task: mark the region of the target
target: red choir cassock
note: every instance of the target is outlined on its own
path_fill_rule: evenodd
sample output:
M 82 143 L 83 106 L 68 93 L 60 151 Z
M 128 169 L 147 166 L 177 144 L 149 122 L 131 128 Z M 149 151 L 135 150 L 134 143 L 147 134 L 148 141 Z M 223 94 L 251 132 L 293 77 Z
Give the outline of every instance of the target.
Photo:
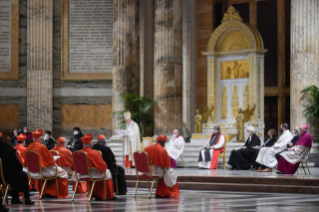
M 149 164 L 151 165 L 160 166 L 164 168 L 170 168 L 171 166 L 171 161 L 169 156 L 166 150 L 160 143 L 156 143 L 155 145 L 152 145 L 145 148 L 145 150 L 148 154 L 149 160 Z M 156 196 L 157 195 L 163 197 L 179 197 L 180 195 L 179 187 L 177 181 L 176 183 L 173 187 L 169 187 L 167 186 L 162 177 L 157 184 Z M 166 142 L 167 138 L 168 137 L 160 135 L 157 139 L 157 141 L 161 141 Z
M 101 173 L 105 173 L 108 168 L 105 162 L 100 154 L 96 151 L 89 147 L 85 147 L 80 151 L 83 151 L 87 153 L 89 162 L 89 167 L 94 167 L 100 171 Z M 104 194 L 104 181 L 100 181 L 95 184 L 94 192 L 93 190 L 93 196 L 95 196 L 101 198 L 105 201 Z M 114 190 L 112 178 L 108 180 L 105 180 L 107 194 L 106 199 L 112 199 L 115 197 L 114 194 Z M 90 134 L 88 134 L 81 138 L 81 140 L 84 145 L 90 144 L 94 137 Z M 92 187 L 92 183 L 90 183 L 90 187 Z
M 26 139 L 26 135 L 22 134 L 21 134 L 17 136 L 17 140 L 18 142 L 16 146 L 14 147 L 13 148 L 19 151 L 21 156 L 21 162 L 23 165 L 25 161 L 25 157 L 26 147 L 24 147 L 23 141 L 27 140 Z
M 57 146 L 51 149 L 52 150 L 59 152 L 60 158 L 58 159 L 59 161 L 59 166 L 63 168 L 63 167 L 67 167 L 74 171 L 72 155 L 72 152 L 66 148 L 65 147 L 64 145 L 66 142 L 64 137 L 60 137 L 57 142 L 58 144 Z M 78 193 L 86 193 L 87 191 L 87 182 L 80 182 L 76 191 Z M 73 184 L 73 191 L 74 191 L 76 183 L 74 181 Z
M 39 139 L 43 136 L 43 131 L 38 129 L 34 132 L 32 132 L 33 139 L 34 139 L 33 143 L 29 144 L 26 150 L 27 151 L 32 150 L 37 152 L 39 156 L 39 162 L 41 167 L 48 167 L 53 166 L 55 165 L 55 161 L 53 157 L 49 151 L 46 146 L 40 143 L 42 139 Z M 68 196 L 68 179 L 66 178 L 58 178 L 59 198 L 67 198 Z M 56 183 L 55 180 L 52 180 L 48 181 L 45 189 L 44 190 L 44 194 L 50 194 L 48 195 L 53 196 L 57 197 L 56 187 Z M 42 186 L 40 181 L 38 181 L 37 184 L 37 189 L 40 193 L 41 192 Z M 27 167 L 26 160 L 23 166 Z

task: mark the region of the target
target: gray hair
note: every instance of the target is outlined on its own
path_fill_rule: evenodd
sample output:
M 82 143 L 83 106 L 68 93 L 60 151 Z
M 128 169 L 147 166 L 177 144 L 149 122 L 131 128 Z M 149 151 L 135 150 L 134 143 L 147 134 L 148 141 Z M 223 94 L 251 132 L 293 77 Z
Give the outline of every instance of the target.
M 88 144 L 83 144 L 84 147 L 91 147 L 92 143 L 93 145 L 92 141 Z
M 215 129 L 216 127 L 219 132 L 220 130 L 220 126 L 216 125 L 214 127 Z

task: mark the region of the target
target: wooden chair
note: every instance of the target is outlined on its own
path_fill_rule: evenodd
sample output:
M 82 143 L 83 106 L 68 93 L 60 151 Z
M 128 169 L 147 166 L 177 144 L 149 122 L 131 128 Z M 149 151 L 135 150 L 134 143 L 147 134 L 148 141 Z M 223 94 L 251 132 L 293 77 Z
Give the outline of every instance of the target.
M 223 158 L 223 166 L 225 170 L 226 168 L 226 143 L 227 145 L 226 139 L 223 146 L 224 150 L 224 152 L 220 154 L 219 153 L 219 158 Z M 217 164 L 217 169 L 218 167 L 218 162 Z
M 138 185 L 140 180 L 148 180 L 148 184 L 149 192 L 148 198 L 150 198 L 152 193 L 153 188 L 156 181 L 160 180 L 163 177 L 152 176 L 151 169 L 151 168 L 155 166 L 150 166 L 149 164 L 149 160 L 147 152 L 143 151 L 137 151 L 133 153 L 133 156 L 135 164 L 136 172 L 136 176 L 137 180 L 135 190 L 134 197 L 135 199 L 138 187 Z M 152 180 L 152 185 L 150 188 L 150 180 Z M 143 173 L 139 175 L 139 172 Z
M 55 150 L 50 150 L 51 155 L 54 156 L 60 156 L 59 152 Z M 59 159 L 58 159 L 55 161 L 58 166 L 60 166 Z
M 106 192 L 107 192 L 106 188 L 106 184 L 105 179 L 106 176 L 105 171 L 102 178 L 93 178 L 91 174 L 91 170 L 96 168 L 92 167 L 89 167 L 89 162 L 87 153 L 79 150 L 80 151 L 74 151 L 72 155 L 75 173 L 76 180 L 76 184 L 75 188 L 77 188 L 80 181 L 93 182 L 92 188 L 89 188 L 88 191 L 89 197 L 89 201 L 91 201 L 93 192 L 96 182 L 103 181 L 104 183 L 104 188 L 105 200 L 106 198 Z M 88 178 L 78 178 L 77 173 L 81 174 L 82 175 L 87 175 L 90 177 Z M 72 198 L 72 201 L 74 201 L 75 195 L 75 191 Z
M 152 137 L 143 137 L 142 140 L 142 149 L 145 149 L 147 146 L 154 145 L 154 138 Z
M 302 170 L 301 171 L 301 173 L 304 172 L 304 174 L 307 174 L 306 169 L 305 171 L 304 165 L 304 163 L 308 171 L 309 175 L 311 175 L 311 173 L 307 163 L 309 162 L 309 155 L 306 161 L 307 162 L 302 163 L 304 162 L 300 162 L 301 167 L 299 166 L 297 170 L 298 174 L 299 173 L 298 169 Z M 310 155 L 311 148 L 309 149 L 309 153 Z
M 8 193 L 10 185 L 10 184 L 7 183 L 4 177 L 3 171 L 3 167 L 1 157 L 0 160 L 0 178 L 2 179 L 3 187 L 5 187 L 5 195 L 4 195 L 2 204 L 4 204 L 6 202 L 8 205 Z M 22 191 L 23 204 L 25 204 L 25 201 L 24 194 Z
M 118 173 L 118 168 L 117 164 L 114 164 L 116 168 L 116 175 L 115 179 L 116 185 L 116 194 L 119 195 L 118 184 L 118 179 L 117 181 Z M 101 151 L 99 150 L 92 149 L 94 150 L 98 152 L 99 152 L 99 153 L 103 159 L 103 155 Z
M 40 173 L 40 178 L 32 178 L 34 177 L 30 176 L 30 182 L 32 179 L 37 180 L 41 180 L 42 185 L 42 189 L 40 194 L 40 198 L 42 198 L 44 189 L 47 183 L 47 181 L 51 180 L 55 180 L 56 184 L 57 196 L 59 196 L 58 180 L 57 173 L 57 166 L 55 165 L 56 172 L 54 176 L 50 177 L 47 177 L 43 176 L 42 169 L 41 165 L 40 167 L 39 156 L 37 152 L 32 150 L 28 150 L 25 154 L 25 158 L 27 165 L 28 172 L 36 173 Z M 43 182 L 44 180 L 44 184 Z

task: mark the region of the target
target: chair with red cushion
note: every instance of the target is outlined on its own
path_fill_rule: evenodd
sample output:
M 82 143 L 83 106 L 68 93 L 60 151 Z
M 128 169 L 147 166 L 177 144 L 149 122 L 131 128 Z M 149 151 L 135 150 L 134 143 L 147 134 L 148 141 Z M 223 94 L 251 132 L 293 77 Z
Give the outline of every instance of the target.
M 74 168 L 76 181 L 76 185 L 75 188 L 77 188 L 80 181 L 92 182 L 93 184 L 91 189 L 89 188 L 89 184 L 88 182 L 88 187 L 89 201 L 91 201 L 93 192 L 96 182 L 103 181 L 104 183 L 104 188 L 105 200 L 107 195 L 106 192 L 107 192 L 106 188 L 106 184 L 105 179 L 106 175 L 105 172 L 102 178 L 93 178 L 91 174 L 91 169 L 97 169 L 93 167 L 89 167 L 89 162 L 87 153 L 79 150 L 72 153 Z M 81 177 L 79 179 L 77 174 L 90 176 L 88 177 L 90 178 L 85 178 Z M 75 195 L 76 192 L 74 192 L 72 199 L 72 201 L 74 201 Z
M 10 184 L 7 183 L 4 177 L 3 172 L 3 167 L 1 157 L 0 159 L 0 178 L 2 179 L 3 187 L 5 187 L 5 195 L 4 195 L 2 204 L 4 204 L 6 201 L 8 205 L 8 198 L 7 198 L 10 185 Z M 22 191 L 23 204 L 25 204 L 24 194 Z
M 50 152 L 53 157 L 56 156 L 60 156 L 58 151 L 54 150 L 50 150 Z M 59 159 L 58 159 L 55 161 L 58 166 L 60 166 Z
M 16 156 L 20 162 L 21 163 L 22 163 L 22 159 L 20 151 L 16 150 Z
M 28 172 L 36 173 L 40 173 L 41 178 L 34 178 L 31 176 L 30 175 L 30 180 L 34 179 L 35 180 L 39 180 L 44 181 L 44 183 L 42 187 L 42 190 L 40 194 L 40 198 L 42 198 L 44 189 L 46 185 L 47 181 L 51 180 L 55 180 L 56 182 L 57 197 L 58 196 L 59 196 L 58 182 L 57 171 L 57 167 L 55 164 L 56 172 L 55 176 L 49 177 L 47 177 L 43 176 L 42 171 L 39 160 L 39 156 L 37 152 L 32 150 L 26 151 L 25 158 L 27 165 Z
M 152 175 L 151 171 L 152 169 L 150 168 L 155 167 L 152 165 L 151 167 L 149 164 L 149 160 L 147 152 L 143 151 L 137 151 L 133 153 L 134 163 L 135 161 L 136 175 L 137 180 L 135 189 L 134 198 L 135 198 L 137 192 L 138 186 L 140 180 L 148 180 L 148 184 L 149 192 L 148 198 L 150 198 L 152 193 L 153 188 L 156 181 L 160 180 L 163 177 L 153 176 Z M 151 189 L 150 186 L 150 180 L 154 181 L 152 183 Z M 138 173 L 141 172 L 141 174 Z

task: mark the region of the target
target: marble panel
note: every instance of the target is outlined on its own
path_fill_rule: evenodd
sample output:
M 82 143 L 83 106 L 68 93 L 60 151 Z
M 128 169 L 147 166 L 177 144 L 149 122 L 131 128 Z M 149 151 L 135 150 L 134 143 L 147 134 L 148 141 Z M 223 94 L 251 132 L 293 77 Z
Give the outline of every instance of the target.
M 85 88 L 62 88 L 58 89 L 53 89 L 53 96 L 59 97 L 57 96 L 64 97 L 111 97 L 112 95 L 112 89 L 103 89 L 97 88 L 99 89 Z M 1 91 L 0 94 L 1 96 Z
M 0 117 L 0 129 L 9 130 L 17 129 L 19 126 L 19 105 L 15 104 L 0 104 L 0 112 L 1 110 Z
M 71 130 L 76 126 L 82 129 L 90 130 L 99 129 L 112 129 L 112 116 L 110 115 L 112 112 L 112 105 L 61 105 L 61 128 L 64 130 Z
M 214 14 L 212 1 L 206 0 L 198 0 L 197 3 L 197 108 L 203 111 L 207 103 L 207 61 L 206 57 L 201 52 L 207 51 L 207 47 L 209 39 L 213 31 L 213 14 Z
M 26 97 L 16 96 L 9 96 L 3 97 L 1 95 L 0 100 L 0 104 L 17 105 L 18 105 L 19 118 L 18 119 L 19 123 L 18 128 L 22 128 L 25 126 L 27 126 L 27 99 Z M 4 129 L 0 128 L 0 129 L 1 132 L 5 132 L 9 130 L 11 133 L 12 129 Z

